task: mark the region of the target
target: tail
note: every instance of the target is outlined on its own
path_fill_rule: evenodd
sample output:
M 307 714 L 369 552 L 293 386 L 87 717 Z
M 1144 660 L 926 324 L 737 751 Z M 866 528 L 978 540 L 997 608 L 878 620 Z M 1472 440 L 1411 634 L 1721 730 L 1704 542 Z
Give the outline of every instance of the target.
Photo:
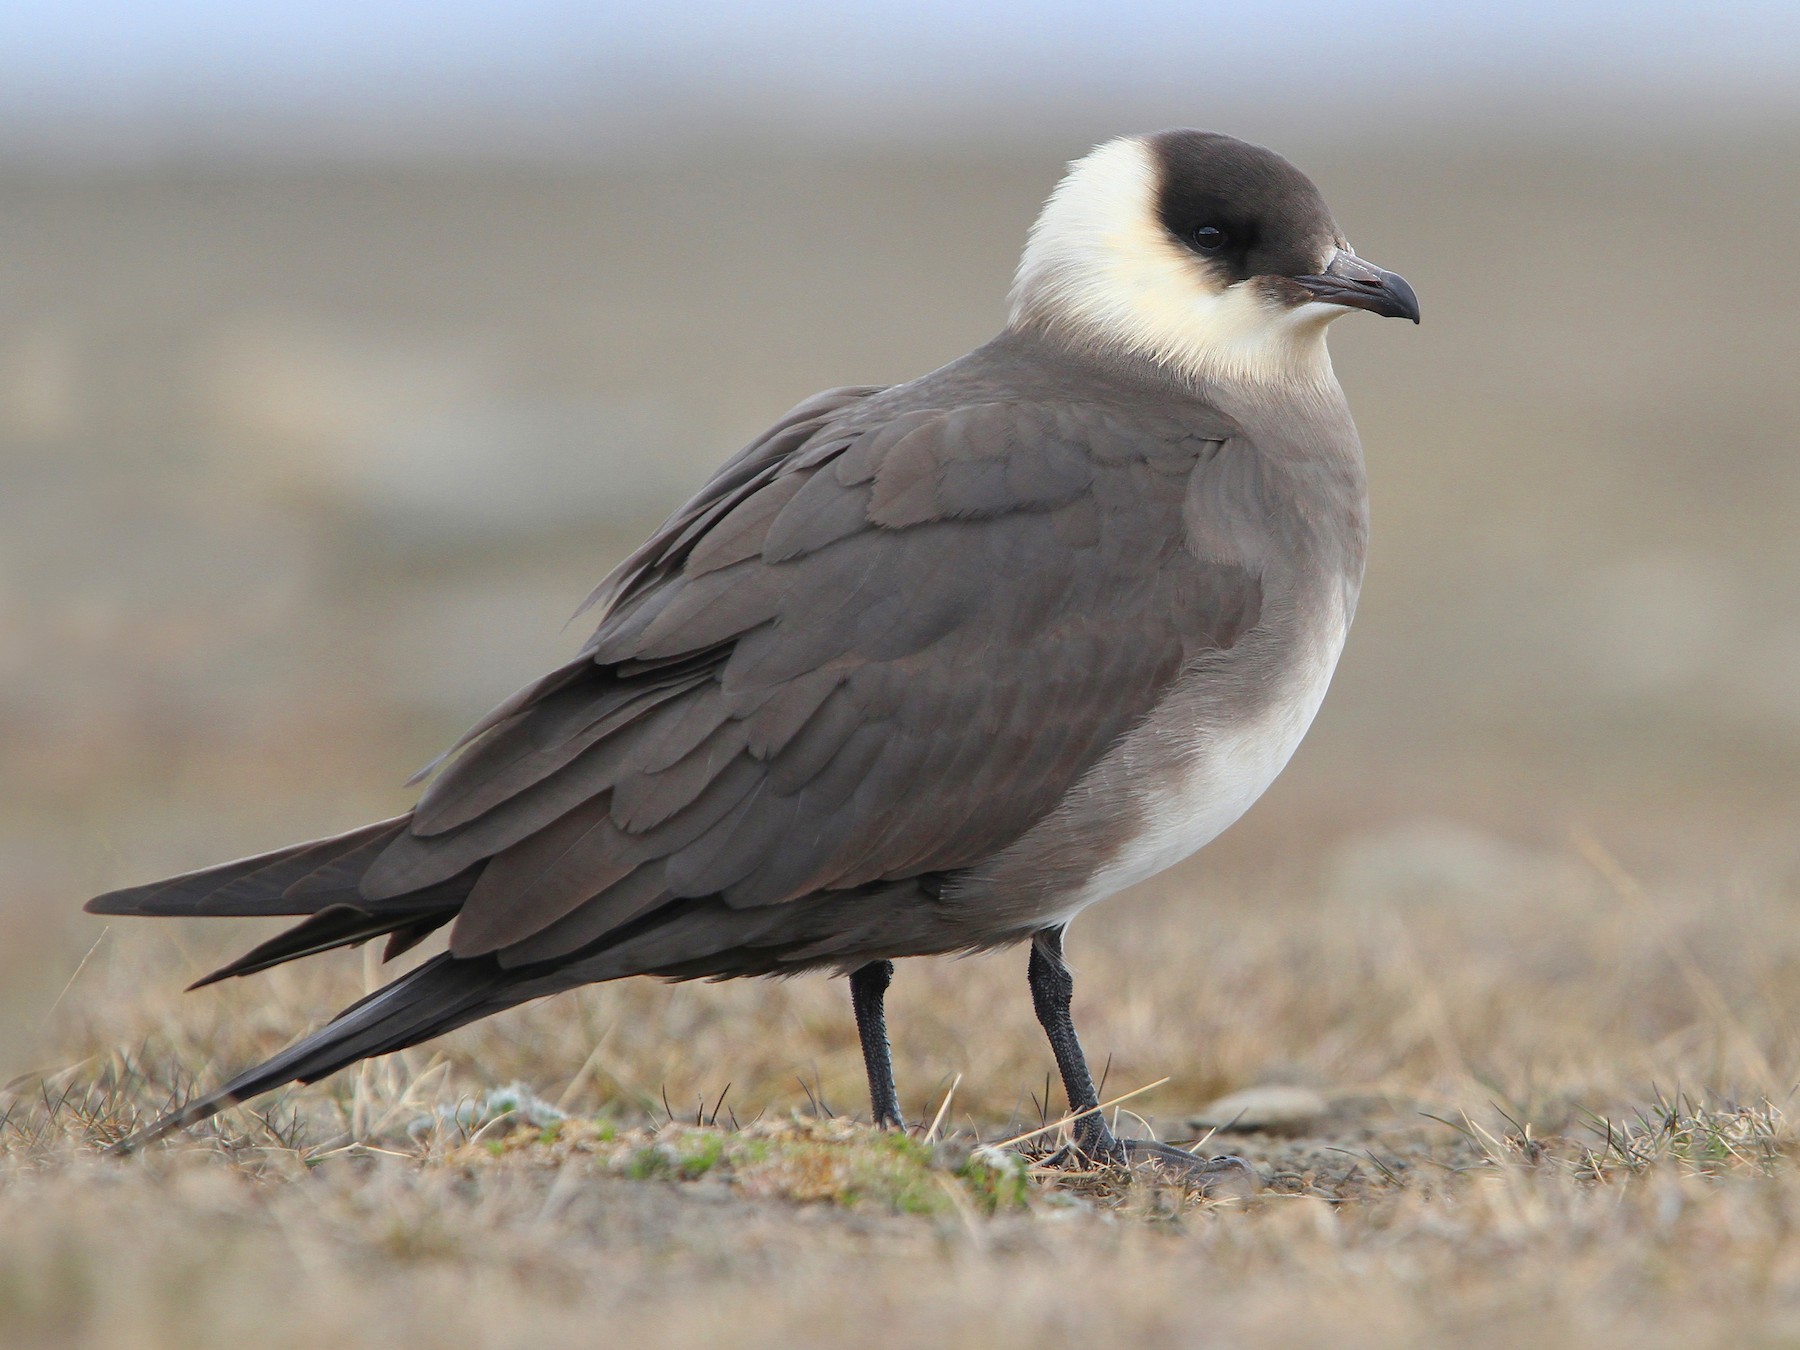
M 88 913 L 147 916 L 247 916 L 306 915 L 305 920 L 196 982 L 190 989 L 269 968 L 284 962 L 384 935 L 389 939 L 383 959 L 391 959 L 454 918 L 481 871 L 482 862 L 439 884 L 391 898 L 371 902 L 360 894 L 360 880 L 381 853 L 406 830 L 411 816 L 399 816 L 333 837 L 308 842 L 137 887 L 108 892 L 87 903 Z
M 291 1082 L 312 1083 L 362 1059 L 403 1049 L 506 1007 L 556 990 L 516 973 L 502 970 L 494 958 L 458 959 L 444 953 L 343 1010 L 332 1021 L 261 1064 L 242 1072 L 216 1091 L 161 1118 L 148 1127 L 109 1147 L 108 1153 L 125 1154 L 180 1129 L 200 1123 L 224 1109 Z

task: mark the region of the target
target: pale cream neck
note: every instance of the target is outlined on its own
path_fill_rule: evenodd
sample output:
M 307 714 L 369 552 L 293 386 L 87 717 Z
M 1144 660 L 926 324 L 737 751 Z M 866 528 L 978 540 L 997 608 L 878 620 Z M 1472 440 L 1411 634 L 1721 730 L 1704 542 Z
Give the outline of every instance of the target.
M 1129 138 L 1106 143 L 1072 166 L 1033 225 L 1011 292 L 1010 328 L 1042 327 L 1078 344 L 1111 350 L 1124 349 L 1194 380 L 1288 386 L 1335 386 L 1325 329 L 1344 309 L 1325 304 L 1284 305 L 1249 282 L 1220 287 L 1202 261 L 1171 238 L 1157 217 L 1157 170 L 1143 141 Z

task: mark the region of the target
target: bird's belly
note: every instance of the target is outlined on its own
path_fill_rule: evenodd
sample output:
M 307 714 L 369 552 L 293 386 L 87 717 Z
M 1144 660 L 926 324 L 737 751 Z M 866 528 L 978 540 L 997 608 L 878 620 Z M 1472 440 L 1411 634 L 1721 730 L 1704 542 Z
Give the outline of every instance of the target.
M 1147 878 L 1194 854 L 1241 817 L 1274 781 L 1298 747 L 1322 703 L 1344 642 L 1345 626 L 1341 621 L 1325 625 L 1291 667 L 1278 692 L 1255 715 L 1203 725 L 1180 724 L 1181 702 L 1173 699 L 1164 719 L 1153 718 L 1133 736 L 1157 739 L 1161 745 L 1142 747 L 1144 758 L 1159 757 L 1170 767 L 1135 794 L 1131 814 L 1137 823 L 1123 844 L 1082 889 L 1070 913 Z

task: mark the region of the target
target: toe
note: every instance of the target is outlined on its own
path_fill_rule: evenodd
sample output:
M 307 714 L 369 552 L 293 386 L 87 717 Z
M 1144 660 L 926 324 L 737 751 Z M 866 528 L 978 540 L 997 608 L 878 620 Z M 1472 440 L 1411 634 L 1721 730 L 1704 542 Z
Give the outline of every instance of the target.
M 1153 1162 L 1176 1174 L 1186 1183 L 1196 1186 L 1206 1198 L 1249 1198 L 1262 1188 L 1261 1177 L 1246 1160 L 1236 1155 L 1202 1157 L 1172 1146 L 1148 1140 L 1121 1140 L 1123 1149 L 1132 1162 Z

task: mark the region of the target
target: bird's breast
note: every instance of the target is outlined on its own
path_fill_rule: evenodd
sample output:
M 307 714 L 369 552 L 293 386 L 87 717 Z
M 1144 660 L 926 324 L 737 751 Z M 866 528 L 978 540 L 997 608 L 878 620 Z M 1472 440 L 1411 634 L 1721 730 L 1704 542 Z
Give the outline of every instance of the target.
M 1295 752 L 1319 710 L 1346 639 L 1350 605 L 1346 594 L 1322 596 L 1313 612 L 1294 624 L 1291 632 L 1225 655 L 1218 665 L 1202 665 L 1185 674 L 1150 716 L 1115 749 L 1112 779 L 1122 800 L 1113 801 L 1116 847 L 1068 903 L 1070 913 L 1147 878 L 1194 854 L 1239 819 L 1273 782 Z

